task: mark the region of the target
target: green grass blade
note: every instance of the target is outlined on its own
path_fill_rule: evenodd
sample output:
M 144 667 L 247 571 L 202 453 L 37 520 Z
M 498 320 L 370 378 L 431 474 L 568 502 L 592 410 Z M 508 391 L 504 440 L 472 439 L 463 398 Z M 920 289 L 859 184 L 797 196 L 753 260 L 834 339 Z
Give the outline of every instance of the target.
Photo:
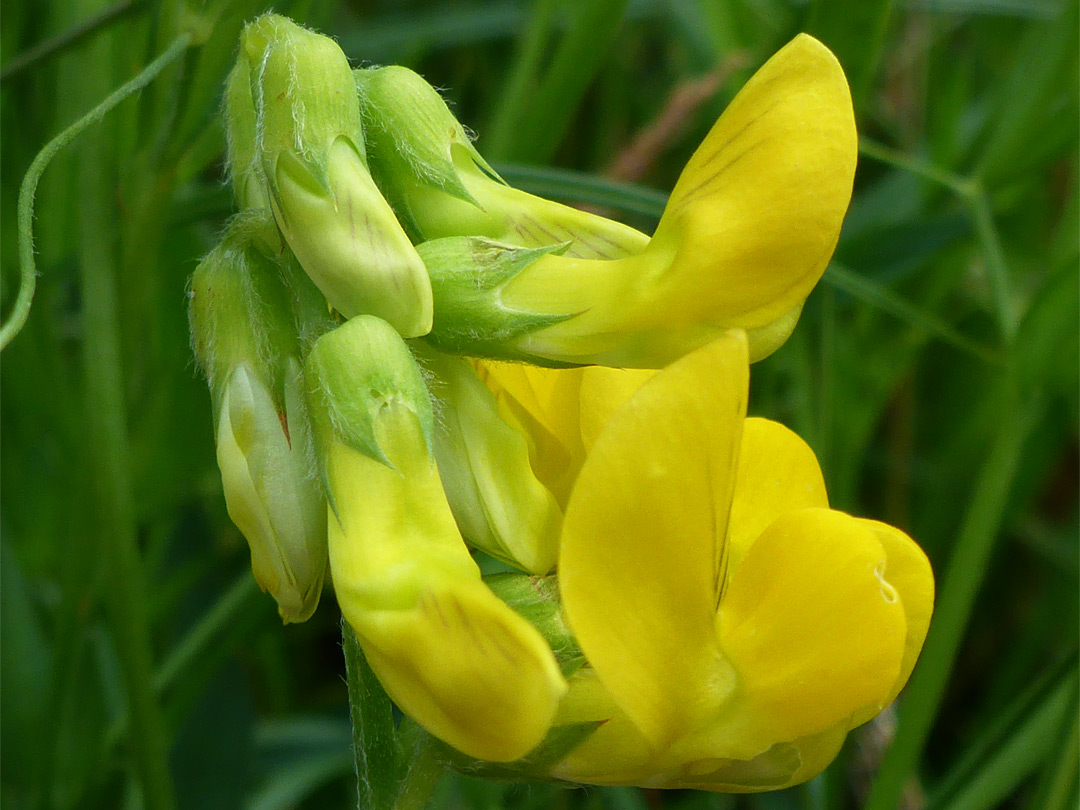
M 876 281 L 834 262 L 827 269 L 823 279 L 825 283 L 845 292 L 861 301 L 890 314 L 914 328 L 933 336 L 954 347 L 991 363 L 1000 363 L 1002 358 L 990 348 L 968 337 L 937 316 L 913 305 Z
M 915 769 L 943 698 L 952 666 L 960 647 L 976 596 L 985 577 L 990 556 L 1000 532 L 1005 509 L 1026 438 L 1037 420 L 1042 405 L 1036 398 L 1021 400 L 1011 380 L 1005 380 L 998 429 L 989 453 L 974 484 L 973 493 L 951 558 L 944 575 L 932 623 L 920 660 L 908 685 L 898 715 L 898 731 L 875 780 L 864 810 L 893 810 L 898 806 L 905 783 Z
M 583 204 L 612 209 L 648 220 L 654 223 L 659 221 L 667 201 L 666 193 L 641 185 L 611 180 L 596 175 L 570 170 L 501 163 L 493 166 L 509 184 L 536 195 L 571 203 Z
M 1074 655 L 1039 679 L 1013 702 L 969 750 L 966 756 L 931 794 L 927 810 L 972 810 L 993 806 L 1012 793 L 1019 784 L 1033 772 L 1043 758 L 1052 753 L 1068 707 L 1068 702 L 1075 690 L 1077 679 L 1076 659 Z
M 563 35 L 526 112 L 516 130 L 516 137 L 507 144 L 506 156 L 517 161 L 542 164 L 549 162 L 567 131 L 586 91 L 611 51 L 629 0 L 589 0 L 578 5 L 569 28 Z

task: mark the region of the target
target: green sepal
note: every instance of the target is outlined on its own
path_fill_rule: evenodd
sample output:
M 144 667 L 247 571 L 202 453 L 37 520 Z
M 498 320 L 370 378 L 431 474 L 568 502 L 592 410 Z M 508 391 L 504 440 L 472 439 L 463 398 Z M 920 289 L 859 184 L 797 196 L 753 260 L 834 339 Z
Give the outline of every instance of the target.
M 399 183 L 429 185 L 453 197 L 480 207 L 463 183 L 454 164 L 451 150 L 455 147 L 463 149 L 473 161 L 492 177 L 501 181 L 475 148 L 460 122 L 455 118 L 438 92 L 417 73 L 399 65 L 353 71 L 373 170 L 397 209 L 405 196 L 396 193 Z
M 485 577 L 485 582 L 502 601 L 537 628 L 554 653 L 563 675 L 568 679 L 587 662 L 564 618 L 558 588 L 556 576 L 533 576 L 511 572 L 496 574 Z
M 188 286 L 189 320 L 193 351 L 209 382 L 214 406 L 217 413 L 222 390 L 233 370 L 245 363 L 267 380 L 276 407 L 284 408 L 283 376 L 286 372 L 286 360 L 300 355 L 295 319 L 289 295 L 282 282 L 277 265 L 256 249 L 255 242 L 265 225 L 265 217 L 255 213 L 231 219 L 219 244 L 204 257 L 192 275 Z
M 345 55 L 332 39 L 309 30 L 280 15 L 266 14 L 247 24 L 241 36 L 241 56 L 248 64 L 256 122 L 256 141 L 268 184 L 272 190 L 276 188 L 279 160 L 289 158 L 291 172 L 300 167 L 323 192 L 330 194 L 327 166 L 330 147 L 339 138 L 347 139 L 366 165 L 362 124 L 351 68 Z
M 257 147 L 258 128 L 255 109 L 251 94 L 250 70 L 247 60 L 240 57 L 228 75 L 223 101 L 223 109 L 226 137 L 227 156 L 226 165 L 228 177 L 237 204 L 241 209 L 252 208 L 270 210 L 270 201 L 265 176 Z
M 448 237 L 423 243 L 417 247 L 431 280 L 434 303 L 433 328 L 427 339 L 440 350 L 469 356 L 537 362 L 535 358 L 517 350 L 513 344 L 517 338 L 572 318 L 578 313 L 554 314 L 533 313 L 506 307 L 501 300 L 501 289 L 535 261 L 547 255 L 558 255 L 567 249 L 569 243 L 533 248 L 521 248 L 480 237 Z M 551 362 L 551 367 L 563 367 L 569 364 Z
M 442 756 L 456 770 L 470 776 L 493 779 L 514 780 L 529 779 L 548 782 L 555 781 L 549 775 L 550 770 L 568 756 L 576 747 L 582 743 L 606 721 L 595 721 L 553 727 L 540 745 L 523 758 L 509 763 L 491 763 L 473 759 L 442 743 Z
M 390 404 L 402 404 L 416 416 L 430 454 L 433 440 L 434 420 L 431 402 L 421 371 L 404 341 L 393 327 L 375 316 L 359 315 L 318 339 L 312 348 L 305 367 L 309 410 L 321 457 L 326 459 L 331 442 L 340 442 L 387 466 L 392 466 L 377 440 L 376 423 L 383 409 Z

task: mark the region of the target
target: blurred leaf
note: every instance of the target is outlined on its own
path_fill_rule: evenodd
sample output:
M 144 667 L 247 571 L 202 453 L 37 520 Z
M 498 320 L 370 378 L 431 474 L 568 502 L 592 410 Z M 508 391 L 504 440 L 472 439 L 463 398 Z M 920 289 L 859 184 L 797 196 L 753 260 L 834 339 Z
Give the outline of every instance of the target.
M 998 807 L 1049 755 L 1060 752 L 1061 736 L 1059 732 L 1063 726 L 1072 731 L 1066 713 L 1076 705 L 1073 697 L 1077 687 L 1077 676 L 1075 668 L 1043 701 L 1029 711 L 1015 730 L 982 758 L 976 772 L 958 786 L 948 801 L 930 804 L 931 810 L 991 810 Z
M 805 30 L 819 39 L 834 52 L 848 76 L 856 108 L 860 108 L 876 76 L 886 29 L 892 7 L 892 0 L 863 0 L 857 3 L 838 3 L 831 0 L 812 0 Z

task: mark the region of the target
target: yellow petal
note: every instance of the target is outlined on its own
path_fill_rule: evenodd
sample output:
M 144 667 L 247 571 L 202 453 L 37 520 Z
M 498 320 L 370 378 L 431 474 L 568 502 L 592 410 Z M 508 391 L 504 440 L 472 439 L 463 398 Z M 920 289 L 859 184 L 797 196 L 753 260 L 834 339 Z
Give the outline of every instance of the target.
M 659 747 L 693 727 L 727 699 L 732 685 L 714 631 L 717 573 L 734 479 L 734 464 L 746 402 L 748 375 L 745 334 L 734 331 L 672 364 L 645 385 L 617 413 L 597 440 L 581 471 L 565 515 L 559 572 L 561 592 L 571 629 L 604 686 L 651 743 Z
M 751 328 L 767 326 L 801 303 L 822 274 L 834 250 L 851 194 L 857 155 L 857 138 L 849 90 L 841 67 L 831 52 L 818 41 L 804 34 L 796 37 L 754 74 L 726 110 L 682 172 L 655 235 L 653 243 L 676 245 L 676 255 L 665 280 L 671 287 L 668 296 L 712 322 Z
M 694 789 L 730 793 L 740 793 L 776 790 L 803 783 L 816 776 L 828 766 L 839 752 L 846 735 L 845 726 L 840 726 L 792 742 L 777 743 L 761 754 L 749 760 L 723 759 L 705 759 L 681 764 L 679 768 L 654 778 L 658 787 Z
M 731 577 L 749 548 L 763 531 L 784 513 L 807 507 L 828 507 L 824 481 L 814 453 L 798 435 L 778 422 L 760 418 L 747 418 L 744 425 L 729 523 L 725 565 L 727 577 Z
M 934 604 L 935 585 L 930 563 L 922 549 L 905 533 L 890 525 L 861 518 L 859 522 L 872 530 L 888 556 L 883 577 L 896 590 L 904 609 L 907 631 L 899 674 L 885 702 L 886 706 L 894 700 L 906 683 L 914 667 L 927 635 Z M 852 725 L 858 725 L 876 715 L 880 709 L 869 707 L 861 717 L 856 717 Z
M 556 370 L 521 364 L 476 361 L 475 366 L 482 379 L 495 396 L 503 419 L 520 430 L 528 439 L 530 460 L 537 478 L 551 491 L 560 507 L 564 507 L 585 456 L 585 449 L 581 441 L 579 424 L 580 392 L 584 369 L 577 368 Z
M 593 366 L 581 370 L 580 403 L 579 423 L 583 445 L 586 453 L 591 449 L 597 438 L 618 409 L 630 399 L 642 385 L 655 375 L 656 371 L 648 369 L 623 369 Z
M 368 612 L 356 632 L 364 634 L 364 650 L 371 667 L 394 702 L 436 736 L 473 758 L 502 763 L 520 758 L 541 742 L 551 725 L 566 684 L 546 643 L 535 629 L 496 598 L 478 578 L 474 580 L 428 585 L 415 606 L 406 609 Z
M 434 449 L 443 485 L 457 524 L 470 545 L 537 576 L 548 573 L 555 566 L 562 514 L 550 491 L 533 474 L 526 435 L 500 416 L 495 398 L 466 360 L 419 348 L 431 376 L 429 386 L 441 404 L 435 432 Z
M 393 466 L 383 464 L 341 443 L 332 444 L 327 455 L 328 477 L 336 508 L 329 516 L 330 563 L 337 599 L 381 683 L 400 708 L 436 736 L 474 758 L 496 761 L 516 760 L 541 742 L 549 727 L 566 686 L 552 652 L 537 630 L 495 597 L 486 586 L 455 525 L 416 416 L 405 407 L 387 403 L 376 426 L 378 443 Z
M 782 344 L 795 325 L 804 300 L 820 278 L 833 253 L 851 196 L 857 153 L 857 135 L 849 90 L 841 67 L 830 51 L 814 38 L 801 34 L 763 65 L 730 104 L 682 172 L 651 242 L 643 253 L 614 261 L 586 260 L 554 255 L 544 256 L 505 286 L 500 303 L 526 312 L 580 314 L 522 337 L 516 344 L 522 351 L 557 361 L 658 368 L 731 327 L 749 330 L 751 360 L 761 359 Z
M 906 636 L 904 608 L 895 589 L 884 579 L 887 556 L 875 533 L 861 522 L 842 513 L 825 509 L 804 509 L 781 516 L 751 546 L 727 586 L 717 614 L 717 629 L 722 647 L 738 674 L 739 691 L 728 712 L 718 719 L 711 733 L 685 746 L 709 754 L 748 760 L 775 744 L 822 732 L 843 723 L 866 706 L 884 707 L 899 672 Z

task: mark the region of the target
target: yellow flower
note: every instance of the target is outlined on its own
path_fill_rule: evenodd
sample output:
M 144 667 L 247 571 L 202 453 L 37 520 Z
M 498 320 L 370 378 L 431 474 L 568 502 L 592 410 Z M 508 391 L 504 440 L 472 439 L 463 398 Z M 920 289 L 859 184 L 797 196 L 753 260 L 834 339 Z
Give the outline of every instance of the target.
M 417 247 L 431 277 L 435 308 L 431 341 L 448 351 L 549 364 L 591 364 L 659 368 L 735 326 L 748 331 L 751 361 L 765 357 L 784 342 L 794 327 L 805 299 L 823 273 L 835 247 L 851 193 L 857 154 L 857 139 L 849 90 L 840 64 L 822 43 L 802 34 L 774 55 L 750 80 L 730 104 L 682 172 L 653 237 L 643 251 L 610 261 L 559 253 L 559 246 L 536 250 L 537 245 L 515 241 L 513 246 L 475 237 L 435 239 Z
M 329 501 L 328 555 L 335 592 L 343 615 L 354 630 L 370 666 L 393 701 L 427 731 L 471 757 L 498 762 L 518 760 L 539 744 L 547 733 L 566 685 L 552 652 L 538 631 L 493 594 L 484 582 L 455 525 L 432 455 L 433 414 L 423 378 L 403 340 L 389 324 L 372 316 L 358 316 L 316 341 L 307 360 L 308 401 Z
M 560 437 L 578 471 L 568 491 L 557 574 L 566 617 L 588 664 L 572 677 L 555 726 L 599 722 L 599 728 L 551 771 L 553 776 L 571 781 L 740 791 L 774 789 L 810 779 L 833 759 L 848 730 L 874 716 L 894 698 L 908 678 L 924 639 L 932 609 L 933 581 L 928 562 L 916 544 L 898 529 L 829 509 L 822 477 L 812 450 L 792 432 L 773 421 L 745 417 L 748 377 L 747 343 L 743 332 L 734 330 L 681 359 L 642 384 L 639 372 L 623 386 L 591 382 L 594 370 L 552 371 L 486 367 L 499 393 L 530 416 L 536 447 Z M 568 373 L 578 377 L 563 387 L 578 390 L 560 400 L 556 392 Z M 602 370 L 609 382 L 621 372 Z

